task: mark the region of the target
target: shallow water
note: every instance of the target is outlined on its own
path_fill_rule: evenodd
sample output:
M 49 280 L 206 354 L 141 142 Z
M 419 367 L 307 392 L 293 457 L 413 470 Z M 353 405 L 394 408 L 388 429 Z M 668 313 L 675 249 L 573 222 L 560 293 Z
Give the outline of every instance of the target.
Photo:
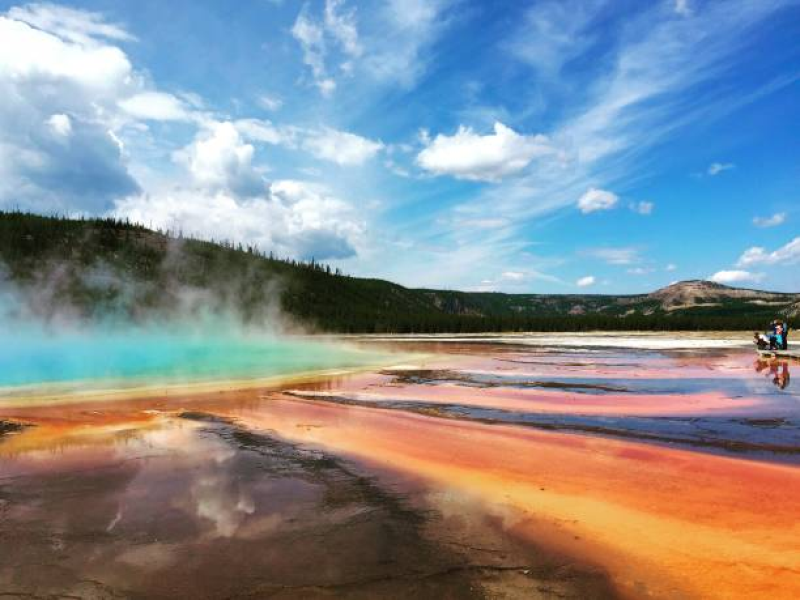
M 800 466 L 800 395 L 791 382 L 792 362 L 758 362 L 751 351 L 712 343 L 714 350 L 675 350 L 675 339 L 647 343 L 669 349 L 626 348 L 622 338 L 619 346 L 558 348 L 531 344 L 439 341 L 359 342 L 358 356 L 381 357 L 374 369 L 263 388 L 190 391 L 86 401 L 74 394 L 58 405 L 0 405 L 0 419 L 30 425 L 20 432 L 0 437 L 0 537 L 17 550 L 0 552 L 0 593 L 121 597 L 454 597 L 794 598 L 800 596 Z M 392 349 L 405 365 L 386 368 L 385 353 Z

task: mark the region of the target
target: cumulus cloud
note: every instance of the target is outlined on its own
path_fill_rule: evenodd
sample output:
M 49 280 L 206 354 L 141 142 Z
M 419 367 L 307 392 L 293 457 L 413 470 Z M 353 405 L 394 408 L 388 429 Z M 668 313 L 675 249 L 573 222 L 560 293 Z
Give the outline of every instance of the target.
M 773 227 L 780 225 L 784 223 L 786 219 L 786 213 L 782 212 L 780 213 L 776 213 L 768 217 L 755 217 L 753 220 L 753 224 L 758 227 L 765 228 Z
M 80 92 L 93 92 L 101 101 L 117 95 L 118 90 L 130 82 L 133 76 L 131 65 L 123 52 L 118 47 L 107 45 L 98 38 L 83 42 L 75 41 L 69 30 L 38 29 L 23 21 L 3 16 L 0 20 L 0 30 L 4 42 L 0 47 L 0 71 L 5 77 L 12 76 L 19 80 L 17 84 L 23 84 L 32 80 L 49 78 L 52 83 L 64 85 L 70 84 Z
M 725 171 L 734 169 L 735 165 L 731 163 L 725 163 L 715 162 L 708 166 L 707 173 L 711 176 L 715 176 Z
M 369 139 L 350 132 L 338 130 L 330 127 L 312 128 L 289 126 L 280 127 L 273 125 L 270 121 L 255 119 L 240 119 L 233 123 L 236 130 L 249 140 L 305 151 L 319 159 L 335 163 L 341 166 L 356 166 L 364 164 L 385 147 L 382 142 Z
M 264 143 L 275 145 L 286 143 L 287 139 L 286 133 L 277 128 L 269 121 L 251 118 L 249 119 L 241 119 L 234 122 L 233 125 L 240 134 L 249 140 Z
M 343 165 L 362 164 L 382 148 L 382 143 L 330 128 L 277 127 L 268 121 L 253 119 L 226 120 L 200 111 L 203 100 L 188 93 L 178 96 L 155 89 L 147 76 L 134 69 L 125 52 L 115 44 L 135 39 L 119 25 L 105 21 L 99 14 L 49 5 L 31 5 L 0 16 L 0 207 L 11 205 L 44 212 L 57 210 L 68 213 L 114 214 L 158 227 L 178 229 L 204 237 L 236 239 L 297 257 L 344 258 L 355 254 L 366 226 L 351 205 L 325 188 L 284 178 L 269 182 L 264 179 L 265 166 L 258 163 L 256 144 L 282 144 Z M 164 143 L 152 137 L 146 121 L 186 121 L 198 128 L 188 145 L 171 153 L 174 164 L 181 168 L 167 178 L 151 180 L 146 192 L 128 171 L 127 148 L 145 136 L 147 145 Z M 342 10 L 341 2 L 333 2 L 325 17 L 346 52 L 357 53 L 351 28 L 353 14 Z M 279 107 L 279 100 L 261 101 L 273 110 Z M 139 163 L 137 172 L 147 171 L 147 165 Z
M 594 285 L 597 279 L 593 276 L 589 275 L 580 278 L 576 281 L 576 285 L 580 287 L 588 287 Z
M 209 122 L 188 146 L 174 153 L 173 157 L 176 162 L 185 166 L 196 184 L 213 192 L 226 191 L 243 196 L 256 196 L 264 191 L 264 182 L 252 163 L 254 148 L 251 144 L 245 143 L 235 125 L 230 122 Z
M 119 101 L 120 107 L 131 116 L 138 119 L 161 121 L 186 120 L 192 115 L 183 102 L 173 94 L 155 91 L 145 91 Z
M 737 263 L 737 267 L 749 267 L 755 265 L 777 265 L 794 264 L 800 261 L 800 237 L 797 237 L 783 246 L 774 251 L 768 252 L 764 247 L 752 247 L 748 249 L 742 254 Z
M 229 190 L 221 189 L 215 191 L 195 188 L 176 189 L 157 194 L 145 194 L 129 197 L 119 202 L 114 212 L 117 216 L 167 229 L 180 229 L 185 233 L 204 238 L 225 238 L 255 245 L 263 249 L 275 250 L 278 254 L 303 258 L 340 259 L 353 256 L 364 231 L 364 224 L 358 219 L 352 206 L 331 194 L 325 187 L 295 180 L 279 180 L 271 183 L 260 197 L 238 197 Z
M 47 123 L 53 132 L 57 135 L 63 138 L 69 137 L 72 132 L 72 122 L 68 115 L 62 114 L 54 114 L 47 119 Z
M 134 194 L 118 201 L 114 210 L 114 215 L 166 229 L 181 229 L 184 233 L 204 238 L 228 239 L 256 245 L 283 255 L 302 258 L 339 259 L 353 256 L 366 228 L 350 204 L 340 199 L 323 186 L 302 181 L 286 179 L 267 182 L 262 175 L 263 168 L 256 164 L 254 147 L 246 139 L 283 143 L 283 136 L 267 122 L 246 119 L 232 122 L 207 120 L 190 144 L 173 154 L 173 160 L 185 169 L 186 179 L 175 186 L 150 193 Z
M 316 157 L 328 161 L 333 162 L 342 166 L 361 165 L 372 157 L 384 147 L 381 142 L 370 140 L 352 133 L 336 130 L 329 127 L 305 132 L 301 143 L 302 147 Z
M 743 270 L 723 270 L 715 273 L 709 277 L 709 280 L 718 283 L 726 284 L 748 282 L 757 282 L 763 280 L 763 274 L 755 273 Z
M 521 171 L 535 158 L 554 153 L 548 139 L 542 135 L 522 136 L 500 122 L 495 122 L 493 134 L 481 135 L 469 128 L 461 126 L 453 136 L 437 135 L 417 156 L 417 163 L 423 168 L 436 174 L 447 174 L 461 179 L 494 182 Z
M 142 80 L 133 69 L 125 53 L 108 41 L 125 41 L 133 38 L 119 26 L 105 22 L 99 14 L 45 4 L 37 4 L 12 9 L 5 15 L 0 15 L 0 120 L 0 206 L 14 205 L 38 211 L 89 212 L 106 210 L 112 206 L 114 198 L 139 192 L 139 185 L 130 173 L 115 129 L 125 121 L 119 117 L 118 102 L 142 90 Z
M 617 195 L 612 192 L 592 187 L 585 192 L 579 199 L 577 204 L 578 208 L 582 213 L 586 214 L 597 211 L 613 209 L 617 204 L 619 199 Z

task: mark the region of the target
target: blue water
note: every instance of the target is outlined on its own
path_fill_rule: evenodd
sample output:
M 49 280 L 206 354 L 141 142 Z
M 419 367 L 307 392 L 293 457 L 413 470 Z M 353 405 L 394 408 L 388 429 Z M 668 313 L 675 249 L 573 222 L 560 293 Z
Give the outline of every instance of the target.
M 115 328 L 111 327 L 90 331 L 54 332 L 39 328 L 30 327 L 9 331 L 0 331 L 0 387 L 45 383 L 127 379 L 186 382 L 232 378 L 258 378 L 324 369 L 355 367 L 375 363 L 381 358 L 373 352 L 367 352 L 347 345 L 310 339 L 261 335 L 245 335 L 220 328 L 204 332 L 175 330 L 153 327 L 146 329 Z

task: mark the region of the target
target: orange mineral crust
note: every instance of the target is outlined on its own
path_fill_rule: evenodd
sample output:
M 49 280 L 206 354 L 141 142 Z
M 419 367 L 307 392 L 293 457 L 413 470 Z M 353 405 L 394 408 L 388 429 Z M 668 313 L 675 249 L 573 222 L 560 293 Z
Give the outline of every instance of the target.
M 500 511 L 511 532 L 606 568 L 621 593 L 627 596 L 753 598 L 800 598 L 800 469 L 792 466 L 736 459 L 599 438 L 432 418 L 399 412 L 279 398 L 255 408 L 241 408 L 234 413 L 246 426 L 271 430 L 288 439 L 316 445 L 398 472 L 417 474 L 435 485 L 473 497 L 485 504 L 487 511 Z

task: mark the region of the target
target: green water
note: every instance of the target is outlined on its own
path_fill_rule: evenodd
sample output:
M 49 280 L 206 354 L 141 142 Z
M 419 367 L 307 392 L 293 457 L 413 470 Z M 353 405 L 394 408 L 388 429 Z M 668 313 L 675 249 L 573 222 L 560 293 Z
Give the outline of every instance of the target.
M 336 368 L 350 368 L 377 363 L 386 357 L 343 344 L 310 338 L 284 337 L 264 334 L 252 335 L 220 326 L 208 331 L 199 332 L 153 326 L 147 329 L 105 328 L 89 331 L 55 332 L 33 327 L 0 330 L 0 388 L 44 383 L 131 379 L 139 381 L 194 382 L 233 378 L 257 378 Z

